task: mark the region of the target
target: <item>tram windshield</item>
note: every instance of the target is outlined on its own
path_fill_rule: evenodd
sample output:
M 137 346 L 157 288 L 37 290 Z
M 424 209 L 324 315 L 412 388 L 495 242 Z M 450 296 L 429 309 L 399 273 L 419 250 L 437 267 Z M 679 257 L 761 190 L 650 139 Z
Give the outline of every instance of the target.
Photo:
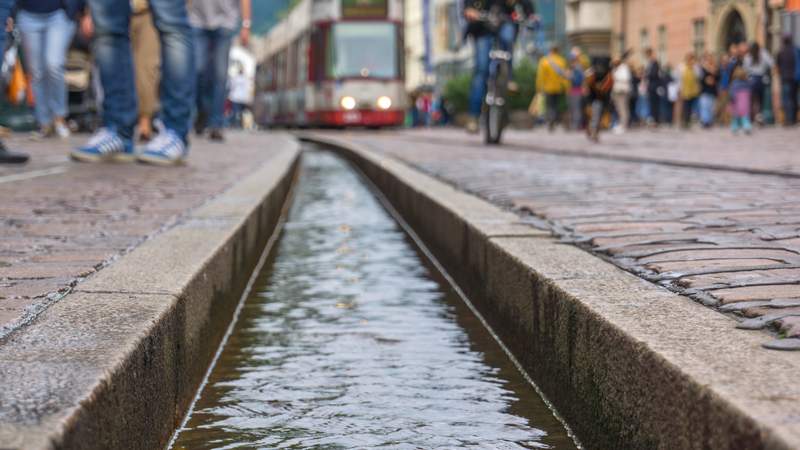
M 362 77 L 385 78 L 395 78 L 399 76 L 397 51 L 398 39 L 395 25 L 387 22 L 344 22 L 334 24 L 331 33 L 331 37 L 328 42 L 327 75 L 331 78 Z

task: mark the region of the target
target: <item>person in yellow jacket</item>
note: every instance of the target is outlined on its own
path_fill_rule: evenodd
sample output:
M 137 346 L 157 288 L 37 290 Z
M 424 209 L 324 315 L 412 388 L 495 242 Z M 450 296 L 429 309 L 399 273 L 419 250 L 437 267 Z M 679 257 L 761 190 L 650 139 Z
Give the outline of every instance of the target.
M 545 97 L 546 118 L 549 130 L 553 132 L 559 115 L 559 111 L 562 100 L 569 87 L 569 70 L 566 61 L 560 54 L 558 46 L 553 46 L 548 54 L 540 59 L 537 71 L 536 86 L 537 93 L 543 94 Z

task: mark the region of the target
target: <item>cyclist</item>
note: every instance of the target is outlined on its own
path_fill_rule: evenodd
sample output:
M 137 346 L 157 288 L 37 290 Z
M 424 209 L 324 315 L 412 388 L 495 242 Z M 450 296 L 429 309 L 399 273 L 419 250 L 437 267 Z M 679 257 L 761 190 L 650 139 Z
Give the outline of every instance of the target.
M 486 93 L 490 62 L 490 53 L 495 39 L 498 39 L 500 47 L 506 51 L 511 52 L 517 37 L 518 27 L 516 23 L 518 18 L 537 21 L 532 0 L 464 0 L 464 16 L 467 21 L 466 35 L 473 38 L 474 46 L 474 72 L 470 90 L 469 105 L 469 112 L 470 118 L 467 124 L 467 130 L 472 133 L 477 133 L 479 129 L 478 122 L 481 113 L 483 101 Z M 481 18 L 489 11 L 496 11 L 512 19 L 505 22 L 495 30 L 491 29 Z

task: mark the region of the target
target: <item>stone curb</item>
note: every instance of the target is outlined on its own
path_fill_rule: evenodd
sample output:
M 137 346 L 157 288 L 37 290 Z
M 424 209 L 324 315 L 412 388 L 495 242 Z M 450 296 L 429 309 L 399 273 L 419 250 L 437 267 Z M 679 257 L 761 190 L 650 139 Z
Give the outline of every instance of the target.
M 388 198 L 468 294 L 587 448 L 600 449 L 800 449 L 800 353 L 778 353 L 761 349 L 761 344 L 772 339 L 769 335 L 735 330 L 730 318 L 637 277 L 573 246 L 559 243 L 547 233 L 519 224 L 518 216 L 458 190 L 402 163 L 342 138 L 309 134 L 303 138 L 333 147 L 357 165 Z
M 11 336 L 0 348 L 0 449 L 163 449 L 191 402 L 233 314 L 249 276 L 280 219 L 293 181 L 300 152 L 299 143 L 287 135 L 272 138 L 276 148 L 274 158 L 225 192 L 187 214 L 177 225 L 148 241 L 76 287 L 75 291 L 48 309 L 33 324 Z

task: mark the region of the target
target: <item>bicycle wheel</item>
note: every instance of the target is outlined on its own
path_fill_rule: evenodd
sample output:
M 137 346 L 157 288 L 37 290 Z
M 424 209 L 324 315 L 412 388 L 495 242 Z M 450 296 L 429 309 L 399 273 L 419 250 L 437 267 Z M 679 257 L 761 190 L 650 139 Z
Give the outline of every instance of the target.
M 484 139 L 486 144 L 496 145 L 500 143 L 504 128 L 507 122 L 506 111 L 506 102 L 507 88 L 509 80 L 509 70 L 508 63 L 504 62 L 500 62 L 497 67 L 495 75 L 489 82 L 487 88 L 486 107 L 484 117 Z

